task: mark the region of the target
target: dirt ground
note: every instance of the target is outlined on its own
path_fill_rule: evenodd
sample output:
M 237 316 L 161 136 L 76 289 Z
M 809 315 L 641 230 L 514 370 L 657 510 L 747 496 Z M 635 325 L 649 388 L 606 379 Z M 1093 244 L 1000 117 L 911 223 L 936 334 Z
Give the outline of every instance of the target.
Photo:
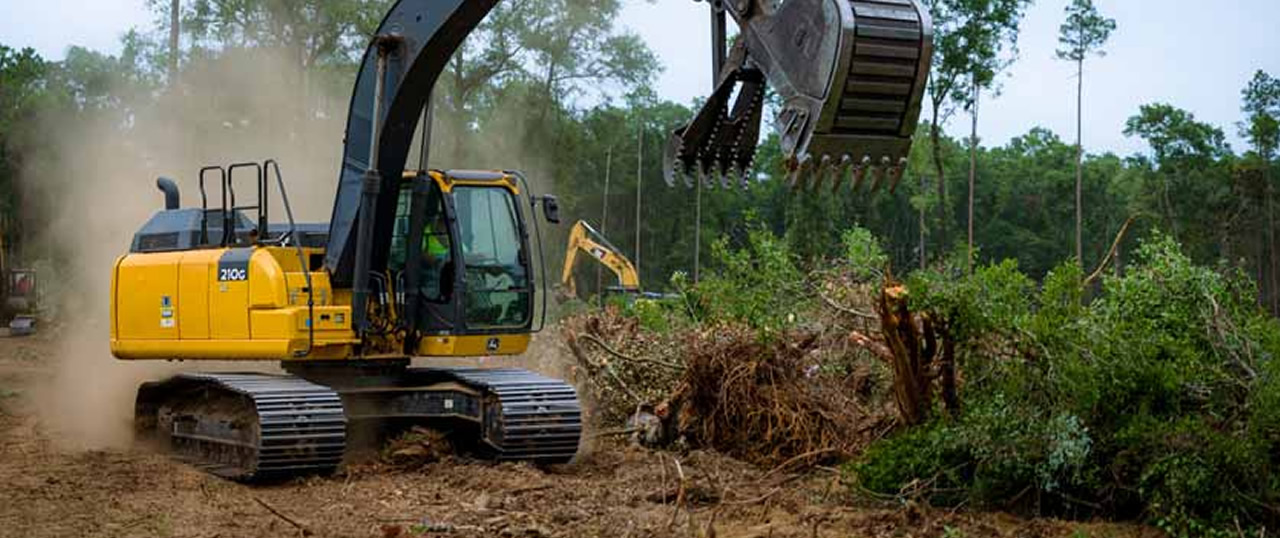
M 69 449 L 38 416 L 30 389 L 50 374 L 46 359 L 52 346 L 48 336 L 31 339 L 0 339 L 0 536 L 27 537 L 212 537 L 319 536 L 385 537 L 436 536 L 608 536 L 805 537 L 816 536 L 917 537 L 1135 537 L 1160 536 L 1153 530 L 1126 525 L 1021 519 L 1007 514 L 941 510 L 892 503 L 879 505 L 853 497 L 835 470 L 818 470 L 800 476 L 758 468 L 714 454 L 656 452 L 632 447 L 604 436 L 595 437 L 577 463 L 548 469 L 454 459 L 409 469 L 373 464 L 356 465 L 330 477 L 302 479 L 269 486 L 247 486 L 208 476 L 141 447 L 106 450 Z

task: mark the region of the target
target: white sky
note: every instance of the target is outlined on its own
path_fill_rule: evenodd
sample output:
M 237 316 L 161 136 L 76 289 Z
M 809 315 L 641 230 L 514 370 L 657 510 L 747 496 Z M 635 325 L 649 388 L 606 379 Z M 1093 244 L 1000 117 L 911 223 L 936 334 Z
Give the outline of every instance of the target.
M 1239 92 L 1255 70 L 1262 69 L 1280 76 L 1280 0 L 1096 0 L 1100 11 L 1117 20 L 1118 27 L 1107 47 L 1108 55 L 1086 61 L 1085 145 L 1093 151 L 1110 150 L 1125 154 L 1144 149 L 1142 142 L 1122 136 L 1124 121 L 1144 103 L 1162 101 L 1190 110 L 1197 118 L 1223 128 L 1237 151 L 1245 149 L 1234 124 L 1240 120 Z M 1040 0 L 1030 9 L 1023 24 L 1019 58 L 1002 82 L 1002 95 L 982 101 L 980 135 L 989 143 L 1003 143 L 1037 125 L 1048 127 L 1070 142 L 1074 137 L 1074 73 L 1070 64 L 1053 59 L 1065 0 Z M 111 52 L 119 51 L 119 37 L 131 27 L 146 27 L 152 22 L 143 0 L 0 0 L 0 43 L 18 47 L 31 46 L 47 58 L 60 59 L 70 44 Z M 666 68 L 656 85 L 661 97 L 685 103 L 710 91 L 710 49 L 706 5 L 685 0 L 627 1 L 622 23 L 639 33 L 658 54 Z M 967 133 L 968 117 L 956 116 L 952 126 Z

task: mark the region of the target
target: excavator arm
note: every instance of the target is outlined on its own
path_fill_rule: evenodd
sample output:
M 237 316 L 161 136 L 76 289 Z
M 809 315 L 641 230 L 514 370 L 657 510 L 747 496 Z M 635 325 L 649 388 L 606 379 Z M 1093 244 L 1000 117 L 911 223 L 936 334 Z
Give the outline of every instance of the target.
M 597 231 L 584 221 L 578 221 L 570 232 L 562 274 L 561 285 L 565 293 L 574 298 L 577 294 L 573 273 L 579 253 L 584 253 L 596 260 L 615 274 L 623 291 L 630 293 L 637 293 L 641 292 L 638 273 L 631 261 Z
M 782 105 L 777 121 L 786 163 L 794 186 L 814 188 L 831 179 L 837 188 L 847 176 L 856 187 L 871 172 L 877 187 L 885 177 L 896 183 L 911 144 L 931 55 L 931 21 L 918 0 L 711 0 L 716 51 L 716 89 L 692 121 L 674 132 L 666 148 L 666 180 L 698 178 L 704 185 L 750 183 L 767 84 L 779 95 Z M 364 55 L 350 105 L 343 158 L 324 263 L 334 285 L 353 289 L 353 317 L 358 330 L 365 328 L 370 273 L 386 270 L 397 206 L 397 188 L 421 115 L 443 68 L 466 37 L 480 24 L 499 0 L 399 0 L 389 11 Z M 725 16 L 731 16 L 742 31 L 730 49 L 725 30 Z M 420 224 L 424 193 L 414 193 L 412 225 Z M 529 194 L 531 206 L 541 200 Z

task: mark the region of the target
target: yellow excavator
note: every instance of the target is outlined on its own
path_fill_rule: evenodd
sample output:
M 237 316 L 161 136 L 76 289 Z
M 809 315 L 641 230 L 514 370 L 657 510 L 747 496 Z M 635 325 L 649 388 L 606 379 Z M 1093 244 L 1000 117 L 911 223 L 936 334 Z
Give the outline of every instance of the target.
M 203 167 L 197 173 L 201 205 L 183 209 L 175 182 L 160 178 L 166 205 L 139 230 L 112 270 L 110 348 L 120 360 L 277 361 L 283 374 L 188 372 L 141 385 L 135 401 L 137 429 L 186 461 L 217 475 L 239 480 L 274 479 L 335 470 L 353 444 L 424 424 L 449 433 L 456 444 L 497 459 L 559 464 L 575 457 L 582 431 L 580 403 L 573 388 L 560 380 L 517 369 L 454 368 L 432 365 L 432 358 L 522 354 L 545 321 L 547 281 L 542 258 L 540 221 L 559 222 L 556 197 L 533 193 L 522 173 L 498 170 L 406 170 L 406 161 L 436 79 L 461 43 L 499 0 L 400 0 L 390 8 L 365 53 L 351 101 L 333 211 L 323 238 L 294 222 L 279 164 L 272 160 Z M 877 169 L 886 177 L 899 170 L 910 146 L 930 57 L 929 19 L 917 0 L 735 0 L 711 2 L 717 88 L 693 121 L 672 133 L 666 177 L 745 178 L 754 157 L 766 81 L 782 99 L 783 149 L 798 182 L 810 187 Z M 732 16 L 741 31 L 731 50 L 725 34 L 725 15 Z M 272 223 L 269 212 L 277 195 L 287 219 Z M 429 141 L 429 121 L 421 131 Z
M 573 273 L 580 254 L 586 254 L 611 271 L 618 281 L 617 291 L 628 294 L 642 294 L 638 272 L 632 262 L 616 247 L 585 221 L 580 220 L 571 229 L 568 240 L 560 285 L 562 293 L 569 298 L 577 298 L 577 288 Z

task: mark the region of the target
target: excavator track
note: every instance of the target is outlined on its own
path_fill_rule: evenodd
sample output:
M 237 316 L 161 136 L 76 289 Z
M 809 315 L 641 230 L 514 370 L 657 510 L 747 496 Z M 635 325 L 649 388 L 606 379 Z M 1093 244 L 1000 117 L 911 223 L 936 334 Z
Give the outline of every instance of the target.
M 295 370 L 299 375 L 185 373 L 161 382 L 143 384 L 138 393 L 135 420 L 139 432 L 157 439 L 178 459 L 217 476 L 240 481 L 280 480 L 295 476 L 333 473 L 346 455 L 348 424 L 352 421 L 395 421 L 467 433 L 480 454 L 501 461 L 527 461 L 539 464 L 568 463 L 576 455 L 582 431 L 582 409 L 572 385 L 520 369 L 435 368 L 392 368 L 372 386 L 354 370 L 339 367 L 322 370 Z M 453 429 L 458 423 L 474 425 L 469 428 Z
M 462 383 L 480 390 L 483 394 L 482 417 L 482 440 L 497 460 L 508 461 L 512 460 L 551 464 L 569 462 L 577 452 L 582 430 L 582 410 L 574 388 L 564 382 L 521 369 L 492 369 L 453 368 L 449 369 L 427 369 L 453 378 Z
M 180 459 L 218 476 L 243 481 L 283 478 L 303 474 L 325 474 L 334 471 L 341 462 L 346 448 L 346 419 L 340 396 L 332 389 L 290 376 L 259 374 L 226 374 L 191 373 L 179 375 L 162 382 L 145 384 L 139 389 L 135 417 L 140 431 L 152 433 Z

